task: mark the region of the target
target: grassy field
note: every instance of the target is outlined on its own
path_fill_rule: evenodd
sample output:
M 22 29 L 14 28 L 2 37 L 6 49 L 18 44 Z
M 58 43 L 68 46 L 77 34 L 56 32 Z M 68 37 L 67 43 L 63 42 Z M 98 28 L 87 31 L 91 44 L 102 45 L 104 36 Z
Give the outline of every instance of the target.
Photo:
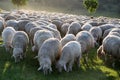
M 28 50 L 27 52 L 27 56 L 24 60 L 19 63 L 15 63 L 14 61 L 15 60 L 11 58 L 11 54 L 7 52 L 6 52 L 4 48 L 0 47 L 0 80 L 120 80 L 120 68 L 116 67 L 114 69 L 106 66 L 101 60 L 96 57 L 96 49 L 92 49 L 89 56 L 90 57 L 89 60 L 88 65 L 89 63 L 89 67 L 86 67 L 81 59 L 81 66 L 78 70 L 74 64 L 73 71 L 68 73 L 69 72 L 65 72 L 63 71 L 62 73 L 58 73 L 58 72 L 54 67 L 53 65 L 53 70 L 52 74 L 46 75 L 45 77 L 42 72 L 38 72 L 37 69 L 39 67 L 38 62 L 35 58 L 34 60 L 33 58 L 36 54 L 31 52 L 31 50 Z M 0 40 L 0 44 L 2 44 L 2 40 Z

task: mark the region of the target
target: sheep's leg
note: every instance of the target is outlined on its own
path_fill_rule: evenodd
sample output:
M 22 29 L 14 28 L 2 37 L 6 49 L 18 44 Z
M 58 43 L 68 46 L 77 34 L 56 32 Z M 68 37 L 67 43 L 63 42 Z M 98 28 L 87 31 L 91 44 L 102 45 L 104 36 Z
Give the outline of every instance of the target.
M 78 68 L 80 67 L 80 56 L 79 56 L 76 61 Z
M 85 63 L 87 67 L 89 67 L 88 62 L 88 52 L 87 52 L 84 57 L 84 63 Z
M 70 61 L 69 65 L 68 63 L 68 68 L 67 72 L 72 71 L 72 68 L 74 61 L 73 59 L 72 61 Z

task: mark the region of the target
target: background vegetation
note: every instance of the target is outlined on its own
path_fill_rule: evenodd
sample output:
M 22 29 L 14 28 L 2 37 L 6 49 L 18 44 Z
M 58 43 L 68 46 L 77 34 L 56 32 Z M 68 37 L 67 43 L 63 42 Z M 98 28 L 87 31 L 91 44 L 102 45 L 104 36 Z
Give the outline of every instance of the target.
M 83 0 L 28 0 L 28 1 L 26 5 L 27 6 L 20 7 L 26 9 L 41 10 L 53 11 L 58 12 L 69 13 L 74 14 L 78 14 L 78 15 L 82 14 L 86 15 L 90 15 L 87 11 L 86 7 L 85 9 L 83 5 Z M 95 14 L 93 15 L 98 16 L 104 16 L 115 17 L 120 18 L 120 0 L 98 0 L 99 3 L 98 8 Z M 12 0 L 0 0 L 0 8 L 7 10 L 12 10 L 18 8 L 12 4 L 11 1 Z

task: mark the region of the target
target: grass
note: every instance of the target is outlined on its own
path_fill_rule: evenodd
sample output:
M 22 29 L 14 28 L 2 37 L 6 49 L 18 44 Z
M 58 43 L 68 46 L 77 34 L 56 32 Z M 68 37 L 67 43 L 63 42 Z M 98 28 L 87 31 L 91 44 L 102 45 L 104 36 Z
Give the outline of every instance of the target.
M 53 72 L 50 74 L 45 76 L 42 72 L 38 72 L 37 69 L 39 67 L 38 62 L 35 58 L 34 60 L 33 58 L 36 54 L 31 52 L 31 51 L 29 48 L 27 52 L 27 57 L 22 61 L 18 63 L 16 63 L 15 64 L 14 59 L 11 58 L 11 54 L 5 51 L 6 50 L 2 47 L 0 47 L 0 80 L 120 80 L 120 69 L 116 68 L 115 69 L 108 67 L 105 65 L 104 64 L 100 59 L 96 57 L 96 49 L 92 49 L 90 52 L 88 64 L 89 64 L 89 67 L 87 67 L 84 65 L 83 64 L 83 60 L 81 60 L 81 66 L 78 70 L 74 64 L 73 69 L 73 71 L 68 73 L 69 72 L 65 72 L 63 71 L 62 73 L 58 73 L 58 72 L 54 67 L 53 65 Z M 0 44 L 2 44 L 2 40 L 0 38 Z

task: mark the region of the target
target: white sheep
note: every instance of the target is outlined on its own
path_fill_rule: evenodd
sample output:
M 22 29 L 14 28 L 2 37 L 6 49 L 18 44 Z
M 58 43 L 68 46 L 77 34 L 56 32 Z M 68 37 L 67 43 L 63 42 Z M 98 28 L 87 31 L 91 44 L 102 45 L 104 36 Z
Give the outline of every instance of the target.
M 3 45 L 5 47 L 6 51 L 9 51 L 11 48 L 12 41 L 13 37 L 16 32 L 14 28 L 10 27 L 6 27 L 3 31 L 2 33 Z
M 14 36 L 12 42 L 13 53 L 12 57 L 14 57 L 15 61 L 15 62 L 19 62 L 21 58 L 22 60 L 25 56 L 25 54 L 29 41 L 28 35 L 23 31 L 17 31 Z
M 62 38 L 60 42 L 61 42 L 62 47 L 67 43 L 70 41 L 75 41 L 76 39 L 76 37 L 72 34 L 66 34 L 65 37 Z
M 79 22 L 72 22 L 69 27 L 67 33 L 68 34 L 72 34 L 76 35 L 80 30 L 81 32 L 81 24 L 80 26 Z
M 39 30 L 35 33 L 33 41 L 34 45 L 32 48 L 32 50 L 33 52 L 38 51 L 41 46 L 42 46 L 43 42 L 49 38 L 53 38 L 54 37 L 52 33 L 53 32 L 51 32 L 47 30 Z
M 43 30 L 43 29 L 39 27 L 35 27 L 31 29 L 29 35 L 29 37 L 31 45 L 33 45 L 33 41 L 35 33 L 39 30 Z
M 88 23 L 85 23 L 81 28 L 82 30 L 89 31 L 92 27 L 92 25 Z
M 21 31 L 25 31 L 25 26 L 31 21 L 27 20 L 20 20 L 19 19 L 18 24 L 19 29 L 17 30 Z
M 83 31 L 79 32 L 76 36 L 76 40 L 81 44 L 82 53 L 88 52 L 90 49 L 94 47 L 95 41 L 91 33 L 87 31 Z
M 14 20 L 9 20 L 7 21 L 6 22 L 6 27 L 9 27 L 7 26 L 12 27 L 13 27 L 17 32 L 19 28 L 18 25 L 18 21 Z
M 31 29 L 35 27 L 39 27 L 38 26 L 35 22 L 30 22 L 26 24 L 25 27 L 25 31 L 28 35 L 29 34 Z
M 48 74 L 48 72 L 52 72 L 52 67 L 51 67 L 53 63 L 57 61 L 57 58 L 58 60 L 61 54 L 61 45 L 59 40 L 55 38 L 49 38 L 51 39 L 47 39 L 42 45 L 41 48 L 39 48 L 38 56 L 35 58 L 38 58 L 39 63 L 40 67 L 39 66 L 38 71 L 42 69 L 44 73 L 44 74 Z
M 89 31 L 92 35 L 94 38 L 94 40 L 100 44 L 102 36 L 102 32 L 101 28 L 97 27 L 92 27 Z
M 71 25 L 68 23 L 64 23 L 61 27 L 61 35 L 64 36 L 65 36 L 68 30 L 68 27 Z
M 67 43 L 62 49 L 61 57 L 60 58 L 56 66 L 56 67 L 59 71 L 60 73 L 64 67 L 64 70 L 68 72 L 71 71 L 72 71 L 72 67 L 75 61 L 76 61 L 76 62 L 79 68 L 80 66 L 80 60 L 82 56 L 81 48 L 81 44 L 80 46 L 79 42 L 75 41 L 71 41 Z M 66 67 L 67 66 L 69 67 Z
M 87 62 L 88 60 L 87 61 L 88 55 L 88 53 L 91 48 L 94 48 L 96 42 L 93 37 L 91 33 L 87 31 L 83 31 L 79 32 L 76 36 L 76 41 L 78 41 L 81 45 L 81 50 L 85 57 L 83 57 L 84 59 L 84 61 L 87 65 L 88 66 Z
M 100 27 L 102 31 L 102 36 L 104 32 L 104 31 L 108 29 L 115 28 L 115 25 L 111 24 L 104 24 L 97 27 Z
M 113 58 L 115 60 L 119 60 L 120 58 L 120 37 L 117 37 L 119 36 L 109 34 L 107 37 L 105 37 L 103 41 L 101 46 L 100 46 L 98 50 L 97 48 L 97 53 L 99 58 L 103 59 L 103 57 L 106 63 L 108 57 L 107 56 L 108 54 L 111 58 L 112 59 Z M 114 67 L 114 64 L 111 65 Z
M 54 37 L 60 40 L 61 40 L 61 35 L 59 31 L 55 29 L 49 27 L 43 26 L 39 26 L 42 28 L 46 30 L 48 30 L 52 32 Z

